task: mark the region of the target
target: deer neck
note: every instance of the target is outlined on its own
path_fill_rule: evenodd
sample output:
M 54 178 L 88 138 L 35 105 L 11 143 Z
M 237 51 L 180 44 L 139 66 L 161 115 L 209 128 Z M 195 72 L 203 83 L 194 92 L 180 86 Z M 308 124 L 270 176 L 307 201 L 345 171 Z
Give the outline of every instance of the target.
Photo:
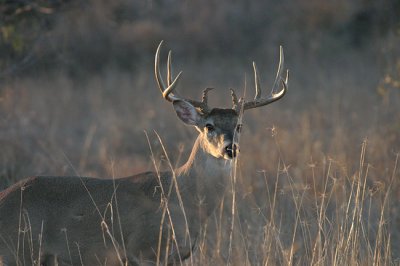
M 199 135 L 194 145 L 188 161 L 182 166 L 175 171 L 178 179 L 178 182 L 182 187 L 181 191 L 186 201 L 185 205 L 193 205 L 189 207 L 198 210 L 201 217 L 206 218 L 211 214 L 221 201 L 230 178 L 232 161 L 214 157 L 207 152 L 206 146 L 201 135 Z

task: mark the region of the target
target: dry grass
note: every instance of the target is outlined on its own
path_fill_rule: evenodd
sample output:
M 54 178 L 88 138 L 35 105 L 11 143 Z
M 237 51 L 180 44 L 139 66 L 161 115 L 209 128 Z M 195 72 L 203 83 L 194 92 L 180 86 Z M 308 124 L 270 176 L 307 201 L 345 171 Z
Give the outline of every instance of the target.
M 231 264 L 236 265 L 333 265 L 379 265 L 398 264 L 400 240 L 399 230 L 398 187 L 399 172 L 397 165 L 399 146 L 397 106 L 390 106 L 380 103 L 370 85 L 369 92 L 355 92 L 352 83 L 368 83 L 355 74 L 343 77 L 338 69 L 338 75 L 322 80 L 310 77 L 310 83 L 316 88 L 336 86 L 334 93 L 318 91 L 307 88 L 307 96 L 301 95 L 302 87 L 297 86 L 295 76 L 290 82 L 288 98 L 272 106 L 246 113 L 244 120 L 246 126 L 241 141 L 242 152 L 237 173 L 235 213 L 232 218 L 232 191 L 227 194 L 223 203 L 204 229 L 193 259 L 195 265 Z M 6 186 L 27 175 L 46 174 L 104 176 L 123 176 L 153 168 L 150 158 L 150 152 L 143 130 L 147 130 L 157 153 L 156 160 L 162 160 L 162 150 L 152 130 L 159 132 L 173 163 L 179 164 L 185 159 L 195 134 L 177 121 L 169 105 L 163 101 L 155 87 L 150 69 L 132 75 L 110 71 L 104 76 L 96 76 L 80 84 L 62 76 L 31 78 L 15 81 L 2 90 L 1 105 L 4 116 L 1 126 L 2 158 L 2 187 Z M 215 105 L 226 102 L 226 91 L 220 90 L 212 100 Z M 189 74 L 205 70 L 190 66 L 185 72 Z M 230 237 L 231 220 L 235 220 L 232 241 Z M 185 89 L 185 94 L 193 96 L 196 92 Z M 187 75 L 182 84 L 191 84 Z M 342 78 L 341 84 L 334 83 L 338 77 Z
M 211 100 L 212 106 L 228 105 L 228 87 L 246 88 L 246 95 L 252 94 L 250 56 L 256 57 L 264 84 L 271 84 L 279 42 L 284 44 L 287 64 L 291 71 L 289 91 L 283 100 L 270 106 L 246 113 L 234 190 L 227 193 L 221 205 L 205 227 L 192 261 L 196 265 L 398 265 L 400 261 L 400 183 L 399 159 L 400 147 L 400 56 L 398 35 L 388 35 L 360 48 L 347 48 L 336 43 L 332 36 L 314 43 L 312 34 L 300 37 L 294 33 L 283 39 L 279 33 L 272 36 L 273 43 L 266 43 L 266 35 L 259 41 L 266 44 L 253 53 L 246 47 L 240 52 L 229 50 L 234 54 L 203 58 L 188 39 L 177 44 L 168 39 L 166 44 L 184 47 L 177 54 L 196 53 L 184 61 L 177 55 L 173 65 L 184 70 L 180 90 L 185 95 L 199 97 L 201 88 L 212 86 L 217 88 Z M 159 133 L 173 165 L 180 164 L 186 159 L 196 133 L 180 123 L 169 105 L 163 101 L 154 83 L 151 55 L 140 61 L 140 68 L 129 71 L 109 63 L 95 74 L 83 72 L 84 77 L 60 70 L 3 80 L 0 92 L 0 187 L 4 188 L 21 178 L 31 175 L 47 175 L 124 176 L 154 168 L 144 131 L 148 132 L 155 154 L 156 161 L 165 161 L 160 144 L 153 130 Z M 127 32 L 131 26 L 142 35 L 150 34 L 149 40 L 157 39 L 158 28 L 142 21 L 141 27 L 134 23 L 125 25 Z M 307 23 L 308 31 L 320 24 L 320 16 Z M 153 51 L 157 43 L 141 44 L 137 47 Z M 296 20 L 289 20 L 275 25 L 291 27 Z M 349 17 L 353 9 L 342 4 L 347 11 L 343 16 Z M 335 17 L 338 13 L 327 8 L 331 17 Z M 129 36 L 120 29 L 118 33 L 125 38 Z M 136 40 L 125 40 L 130 46 Z M 103 20 L 101 9 L 97 18 Z M 208 35 L 197 39 L 204 42 Z M 202 14 L 209 19 L 213 14 Z M 233 193 L 236 201 L 232 207 Z

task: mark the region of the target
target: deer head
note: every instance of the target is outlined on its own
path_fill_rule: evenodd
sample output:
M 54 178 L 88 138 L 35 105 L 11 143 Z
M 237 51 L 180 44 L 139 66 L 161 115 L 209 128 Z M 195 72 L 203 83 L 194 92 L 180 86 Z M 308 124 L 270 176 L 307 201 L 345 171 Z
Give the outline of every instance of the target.
M 202 142 L 203 147 L 208 153 L 217 158 L 232 159 L 236 157 L 239 151 L 237 137 L 240 132 L 242 125 L 238 123 L 240 114 L 246 110 L 267 105 L 280 99 L 284 96 L 287 90 L 288 78 L 288 71 L 284 80 L 281 76 L 283 69 L 283 51 L 281 47 L 280 52 L 280 61 L 276 77 L 275 84 L 279 80 L 282 85 L 282 89 L 278 93 L 274 93 L 274 87 L 269 97 L 261 97 L 260 81 L 256 65 L 253 61 L 253 64 L 256 94 L 253 101 L 245 101 L 243 97 L 239 99 L 232 88 L 231 93 L 233 105 L 230 109 L 212 108 L 208 107 L 208 94 L 211 88 L 206 88 L 203 92 L 202 100 L 198 101 L 181 97 L 174 91 L 183 72 L 181 70 L 174 79 L 172 72 L 171 59 L 172 61 L 171 50 L 168 54 L 167 65 L 167 81 L 166 85 L 161 76 L 160 66 L 160 51 L 163 41 L 161 41 L 157 49 L 155 57 L 155 75 L 158 86 L 165 100 L 172 102 L 175 110 L 178 116 L 184 123 L 194 126 L 198 130 L 203 141 Z

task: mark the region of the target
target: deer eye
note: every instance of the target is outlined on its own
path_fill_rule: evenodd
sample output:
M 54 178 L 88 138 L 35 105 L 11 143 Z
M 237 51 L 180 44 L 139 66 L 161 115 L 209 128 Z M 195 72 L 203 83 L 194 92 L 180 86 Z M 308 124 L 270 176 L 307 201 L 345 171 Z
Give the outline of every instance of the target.
M 240 124 L 239 123 L 236 127 L 236 131 L 239 132 L 243 131 L 242 130 L 242 125 Z
M 211 132 L 215 130 L 215 127 L 214 126 L 210 124 L 206 124 L 205 128 L 206 128 L 208 132 Z

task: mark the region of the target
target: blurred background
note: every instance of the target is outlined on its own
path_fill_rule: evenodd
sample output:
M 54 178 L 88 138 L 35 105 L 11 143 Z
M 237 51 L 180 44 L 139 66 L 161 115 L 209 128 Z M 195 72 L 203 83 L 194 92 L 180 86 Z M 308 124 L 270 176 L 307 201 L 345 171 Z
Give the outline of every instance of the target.
M 173 164 L 179 165 L 185 161 L 196 136 L 195 131 L 177 120 L 171 104 L 163 100 L 154 80 L 154 56 L 157 45 L 164 39 L 164 49 L 161 55 L 163 67 L 169 49 L 173 50 L 173 65 L 176 72 L 184 70 L 178 91 L 186 97 L 199 99 L 205 86 L 216 88 L 210 94 L 212 106 L 231 107 L 229 87 L 251 100 L 254 92 L 252 61 L 256 61 L 265 95 L 270 92 L 279 60 L 279 45 L 284 47 L 285 65 L 290 71 L 289 90 L 285 98 L 269 106 L 245 112 L 237 190 L 240 227 L 236 246 L 240 260 L 255 265 L 266 263 L 314 263 L 318 244 L 326 264 L 331 266 L 333 250 L 340 250 L 329 238 L 344 222 L 338 218 L 343 205 L 358 204 L 354 199 L 355 177 L 363 177 L 365 196 L 357 206 L 366 206 L 360 213 L 360 226 L 367 234 L 357 242 L 355 261 L 359 263 L 371 258 L 383 263 L 374 251 L 381 246 L 388 263 L 398 263 L 400 256 L 400 210 L 396 203 L 400 198 L 397 158 L 400 151 L 400 2 L 396 0 L 346 0 L 220 1 L 214 0 L 192 1 L 168 0 L 47 0 L 0 0 L 0 188 L 5 188 L 17 180 L 30 175 L 74 175 L 119 177 L 154 169 L 151 156 L 161 163 L 166 160 L 154 131 L 158 132 Z M 279 256 L 266 252 L 265 245 L 272 219 L 280 226 L 271 239 L 280 250 Z M 206 261 L 228 261 L 221 236 L 221 249 L 202 249 Z M 270 185 L 276 185 L 273 193 L 279 205 L 271 210 L 269 191 Z M 320 220 L 318 208 L 325 205 L 324 219 Z M 215 245 L 215 236 L 208 240 L 208 247 Z M 330 195 L 329 201 L 321 201 L 325 193 Z M 352 232 L 340 229 L 338 235 Z

